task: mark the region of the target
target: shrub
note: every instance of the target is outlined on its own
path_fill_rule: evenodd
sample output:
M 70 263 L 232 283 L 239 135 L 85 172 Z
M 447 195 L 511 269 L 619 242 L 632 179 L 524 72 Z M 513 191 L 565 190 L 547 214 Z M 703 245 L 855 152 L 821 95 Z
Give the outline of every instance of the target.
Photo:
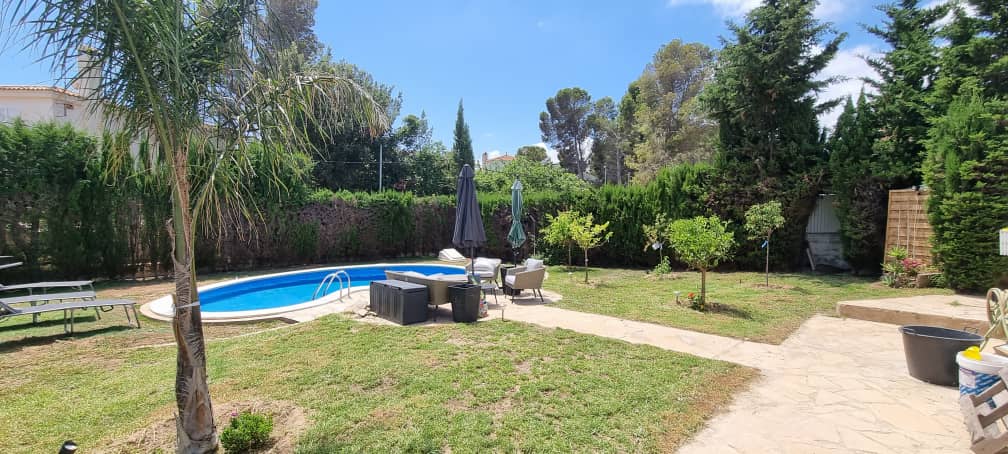
M 662 256 L 660 261 L 653 270 L 653 273 L 660 276 L 670 274 L 672 271 L 670 263 L 668 256 Z
M 221 433 L 220 442 L 226 453 L 246 453 L 265 446 L 273 429 L 273 421 L 271 416 L 246 411 L 239 414 L 233 414 L 229 424 Z
M 574 193 L 588 190 L 588 184 L 573 174 L 556 165 L 536 162 L 523 157 L 519 157 L 510 161 L 498 170 L 481 170 L 475 173 L 475 181 L 478 191 L 491 192 L 505 192 L 510 193 L 510 189 L 515 179 L 520 179 L 525 187 L 536 191 Z
M 909 258 L 907 249 L 897 246 L 890 249 L 887 254 L 889 260 L 883 264 L 883 269 L 885 273 L 882 280 L 885 285 L 895 288 L 912 286 L 914 279 L 924 267 L 924 263 L 914 258 Z
M 734 243 L 734 235 L 727 228 L 727 223 L 723 222 L 716 216 L 706 217 L 701 216 L 690 219 L 681 219 L 672 223 L 670 230 L 670 244 L 680 260 L 701 272 L 701 288 L 699 309 L 704 310 L 706 303 L 706 272 L 715 267 L 723 261 L 728 259 Z

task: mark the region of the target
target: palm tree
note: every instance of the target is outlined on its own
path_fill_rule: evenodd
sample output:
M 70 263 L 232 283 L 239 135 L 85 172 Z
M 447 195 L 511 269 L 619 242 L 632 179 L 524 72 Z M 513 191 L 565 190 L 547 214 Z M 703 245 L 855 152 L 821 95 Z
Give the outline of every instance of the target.
M 304 126 L 309 122 L 325 133 L 341 127 L 358 127 L 378 136 L 388 127 L 386 116 L 366 91 L 349 79 L 330 75 L 280 71 L 282 58 L 257 58 L 265 0 L 142 1 L 138 0 L 26 0 L 7 3 L 3 17 L 17 29 L 25 29 L 58 76 L 92 86 L 85 94 L 94 110 L 106 118 L 105 129 L 119 138 L 104 143 L 126 163 L 131 143 L 146 142 L 167 166 L 173 213 L 168 228 L 173 241 L 175 300 L 173 331 L 178 348 L 176 379 L 178 453 L 199 453 L 216 451 L 218 442 L 207 381 L 205 347 L 194 269 L 194 232 L 197 227 L 205 228 L 229 213 L 254 214 L 241 188 L 241 180 L 252 171 L 248 158 L 251 138 L 261 142 L 269 150 L 311 150 Z M 278 163 L 291 157 L 291 152 L 273 152 L 270 157 Z M 82 52 L 84 56 L 74 73 L 69 70 Z

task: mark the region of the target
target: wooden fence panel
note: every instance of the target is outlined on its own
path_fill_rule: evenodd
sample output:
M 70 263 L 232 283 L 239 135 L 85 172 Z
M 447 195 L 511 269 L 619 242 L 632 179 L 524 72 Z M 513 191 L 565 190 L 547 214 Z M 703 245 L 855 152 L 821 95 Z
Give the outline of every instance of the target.
M 903 189 L 905 190 L 890 190 L 889 195 L 885 241 L 885 251 L 890 250 L 893 246 L 905 247 L 908 251 L 908 256 L 922 261 L 928 264 L 932 264 L 931 243 L 933 232 L 927 217 L 926 204 L 929 194 L 927 190 Z

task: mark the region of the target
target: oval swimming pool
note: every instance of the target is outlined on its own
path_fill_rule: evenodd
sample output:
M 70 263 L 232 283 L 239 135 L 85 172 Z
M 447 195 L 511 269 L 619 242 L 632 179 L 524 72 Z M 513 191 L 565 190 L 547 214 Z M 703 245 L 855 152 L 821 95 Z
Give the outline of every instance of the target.
M 456 266 L 428 264 L 377 264 L 354 266 L 330 267 L 257 276 L 216 283 L 198 288 L 203 318 L 208 321 L 219 320 L 235 320 L 245 318 L 264 318 L 274 315 L 324 304 L 338 299 L 341 283 L 337 280 L 329 287 L 326 295 L 313 300 L 313 294 L 327 275 L 342 270 L 348 275 L 350 288 L 369 286 L 371 281 L 385 279 L 385 270 L 404 271 L 413 271 L 428 275 L 433 274 L 465 274 L 464 268 Z M 150 303 L 149 310 L 155 314 L 165 318 L 173 317 L 172 297 L 168 295 Z

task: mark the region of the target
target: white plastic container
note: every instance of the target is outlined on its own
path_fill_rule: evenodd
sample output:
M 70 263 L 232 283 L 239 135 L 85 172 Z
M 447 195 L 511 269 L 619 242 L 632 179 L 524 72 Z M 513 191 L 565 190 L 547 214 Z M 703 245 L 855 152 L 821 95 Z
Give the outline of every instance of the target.
M 956 362 L 959 367 L 959 390 L 961 395 L 968 394 L 977 395 L 981 393 L 999 380 L 998 372 L 1003 368 L 1008 366 L 1008 358 L 1003 357 L 995 354 L 981 353 L 981 359 L 979 361 L 967 358 L 963 355 L 963 351 L 956 354 Z

